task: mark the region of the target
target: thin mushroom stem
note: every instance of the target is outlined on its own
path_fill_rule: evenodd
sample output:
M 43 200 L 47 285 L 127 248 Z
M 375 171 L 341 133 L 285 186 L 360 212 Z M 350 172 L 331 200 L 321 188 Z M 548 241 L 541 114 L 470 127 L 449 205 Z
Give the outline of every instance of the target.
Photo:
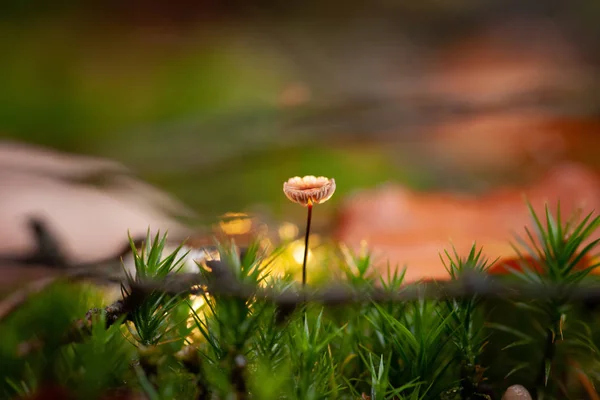
M 303 292 L 305 288 L 307 280 L 307 271 L 306 267 L 308 254 L 309 242 L 309 236 L 311 224 L 313 203 L 309 201 L 307 207 L 308 208 L 307 215 L 307 220 L 305 237 L 304 250 L 302 270 L 302 286 Z M 307 313 L 306 309 L 307 305 L 306 296 L 306 292 L 304 292 L 303 304 L 304 322 L 307 325 Z
M 302 270 L 302 285 L 303 289 L 306 285 L 307 279 L 307 273 L 306 268 L 308 253 L 310 226 L 311 228 L 312 210 L 313 205 L 310 202 L 307 207 L 308 208 L 307 219 L 305 238 L 304 249 L 303 261 Z

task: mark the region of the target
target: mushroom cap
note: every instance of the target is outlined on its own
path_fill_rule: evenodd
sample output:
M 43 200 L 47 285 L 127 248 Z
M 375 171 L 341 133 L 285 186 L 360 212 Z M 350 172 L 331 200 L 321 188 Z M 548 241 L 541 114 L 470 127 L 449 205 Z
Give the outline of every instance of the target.
M 283 184 L 283 191 L 287 198 L 293 202 L 306 206 L 323 203 L 331 198 L 334 193 L 336 188 L 336 184 L 333 178 L 330 179 L 323 176 L 316 177 L 312 175 L 301 177 L 298 176 L 291 178 Z

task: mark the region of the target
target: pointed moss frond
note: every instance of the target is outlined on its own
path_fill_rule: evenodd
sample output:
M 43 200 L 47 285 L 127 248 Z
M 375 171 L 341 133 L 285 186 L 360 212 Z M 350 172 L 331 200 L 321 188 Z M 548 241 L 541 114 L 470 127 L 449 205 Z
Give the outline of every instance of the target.
M 596 250 L 600 239 L 595 235 L 600 223 L 600 216 L 595 216 L 593 211 L 588 214 L 578 223 L 574 218 L 564 222 L 561 215 L 560 202 L 554 216 L 546 203 L 543 219 L 538 216 L 529 202 L 527 204 L 533 223 L 533 229 L 525 227 L 525 237 L 516 237 L 517 246 L 513 245 L 520 259 L 520 265 L 523 271 L 516 271 L 516 275 L 528 281 L 539 281 L 541 276 L 549 281 L 563 283 L 578 283 L 594 269 L 599 265 L 594 259 Z M 518 246 L 525 251 L 519 250 Z
M 148 294 L 141 305 L 131 312 L 129 318 L 132 324 L 126 324 L 133 338 L 143 345 L 155 345 L 165 338 L 169 331 L 178 322 L 172 321 L 172 315 L 177 307 L 184 301 L 186 297 L 169 295 L 159 290 L 155 290 Z M 128 274 L 128 282 L 141 282 L 146 279 L 159 279 L 180 270 L 187 253 L 180 255 L 183 244 L 179 245 L 175 250 L 167 255 L 163 255 L 168 238 L 166 234 L 162 236 L 158 231 L 153 239 L 150 235 L 150 230 L 148 230 L 146 239 L 141 248 L 138 250 L 130 236 L 130 244 L 132 248 L 136 274 L 135 277 Z M 132 291 L 122 284 L 122 292 L 124 296 L 130 296 Z
M 490 269 L 497 260 L 497 259 L 491 262 L 486 258 L 482 256 L 482 248 L 477 249 L 476 243 L 474 243 L 467 257 L 461 257 L 454 246 L 452 246 L 452 255 L 446 250 L 444 250 L 445 259 L 442 254 L 439 255 L 442 263 L 452 279 L 457 279 L 464 273 L 468 271 L 473 272 L 485 272 Z

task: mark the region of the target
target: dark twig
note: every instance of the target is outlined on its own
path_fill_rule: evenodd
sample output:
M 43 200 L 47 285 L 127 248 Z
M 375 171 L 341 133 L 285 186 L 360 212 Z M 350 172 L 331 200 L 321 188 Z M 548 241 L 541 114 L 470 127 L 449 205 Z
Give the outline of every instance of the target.
M 183 273 L 171 274 L 161 280 L 146 280 L 133 283 L 127 281 L 122 271 L 121 257 L 128 249 L 123 250 L 120 254 L 96 262 L 80 264 L 70 264 L 65 258 L 52 234 L 41 221 L 32 219 L 31 225 L 36 237 L 37 249 L 32 257 L 0 255 L 0 268 L 6 263 L 25 267 L 32 265 L 47 267 L 61 272 L 60 276 L 69 279 L 92 279 L 102 283 L 125 284 L 130 285 L 137 299 L 131 307 L 135 306 L 143 294 L 158 290 L 174 295 L 184 293 L 199 294 L 206 291 L 247 299 L 256 296 L 275 302 L 281 306 L 293 307 L 301 304 L 304 297 L 308 301 L 331 305 L 373 301 L 378 302 L 396 301 L 401 302 L 414 300 L 423 297 L 436 299 L 453 298 L 476 295 L 485 298 L 537 298 L 541 297 L 563 299 L 567 296 L 573 301 L 583 302 L 587 306 L 600 305 L 600 285 L 582 286 L 568 292 L 564 285 L 508 283 L 489 275 L 476 273 L 466 274 L 459 280 L 438 282 L 423 282 L 407 285 L 397 292 L 390 292 L 380 288 L 359 292 L 343 284 L 329 286 L 316 291 L 307 289 L 278 292 L 268 288 L 259 288 L 243 284 L 237 281 L 229 266 L 220 261 L 207 261 L 212 272 L 206 277 L 202 274 Z
M 3 266 L 16 266 L 22 268 L 42 267 L 48 270 L 49 276 L 34 281 L 8 295 L 0 301 L 0 322 L 23 304 L 33 295 L 41 291 L 59 279 L 78 280 L 85 279 L 98 281 L 102 283 L 121 283 L 124 277 L 121 260 L 131 249 L 129 243 L 115 255 L 96 261 L 76 264 L 70 263 L 59 245 L 58 241 L 43 221 L 33 217 L 27 221 L 34 239 L 35 249 L 31 254 L 0 254 L 0 272 Z M 139 246 L 142 242 L 143 238 L 136 238 L 133 243 Z
M 5 264 L 16 264 L 23 267 L 32 266 L 37 266 L 42 265 L 51 268 L 68 268 L 69 264 L 65 256 L 60 248 L 59 243 L 43 221 L 32 216 L 28 221 L 28 225 L 33 237 L 35 246 L 35 250 L 30 254 L 23 255 L 19 254 L 0 254 L 0 265 Z
M 274 303 L 283 308 L 293 308 L 302 304 L 304 300 L 330 306 L 370 302 L 407 302 L 422 298 L 437 299 L 458 298 L 476 296 L 486 299 L 529 299 L 533 298 L 564 299 L 568 297 L 571 302 L 578 302 L 590 307 L 600 305 L 600 284 L 582 285 L 567 292 L 564 285 L 539 284 L 508 282 L 486 274 L 465 274 L 461 279 L 445 281 L 418 282 L 405 285 L 402 289 L 396 292 L 391 292 L 382 288 L 363 289 L 359 291 L 345 284 L 329 285 L 318 290 L 300 289 L 289 289 L 285 291 L 279 291 L 266 287 L 258 287 L 240 282 L 234 279 L 233 275 L 223 274 L 217 279 L 207 279 L 202 273 L 185 273 L 169 274 L 163 279 L 155 279 L 141 280 L 134 283 L 109 275 L 103 276 L 97 272 L 89 274 L 81 273 L 66 276 L 77 278 L 87 278 L 92 277 L 97 280 L 112 283 L 125 283 L 131 287 L 131 295 L 124 299 L 125 305 L 116 308 L 121 314 L 127 312 L 141 304 L 147 295 L 154 291 L 161 291 L 168 294 L 175 295 L 188 293 L 197 295 L 206 292 L 246 299 L 255 297 Z M 212 271 L 227 271 L 226 265 L 220 261 L 210 261 Z
M 484 299 L 506 299 L 557 298 L 564 299 L 566 295 L 570 301 L 583 303 L 589 306 L 600 305 L 600 284 L 582 285 L 575 290 L 566 291 L 564 285 L 510 283 L 488 275 L 479 273 L 465 274 L 458 280 L 422 282 L 407 284 L 399 291 L 393 292 L 380 288 L 372 288 L 369 292 L 363 288 L 359 291 L 347 285 L 341 284 L 327 286 L 319 290 L 291 289 L 284 291 L 277 291 L 271 288 L 244 284 L 233 279 L 222 278 L 217 280 L 208 280 L 202 274 L 184 273 L 167 275 L 166 279 L 138 281 L 132 292 L 141 291 L 149 292 L 159 290 L 172 295 L 187 293 L 197 295 L 206 292 L 246 299 L 256 297 L 283 307 L 292 307 L 300 305 L 305 300 L 330 306 L 370 302 L 406 302 L 425 298 L 441 300 L 441 299 L 477 296 Z M 212 261 L 210 265 L 224 264 L 220 261 Z
M 337 284 L 315 290 L 304 287 L 279 291 L 266 287 L 259 287 L 238 281 L 228 265 L 221 261 L 207 261 L 211 273 L 184 273 L 170 274 L 162 279 L 128 281 L 123 275 L 116 272 L 122 268 L 120 260 L 114 257 L 94 264 L 71 265 L 62 257 L 58 244 L 45 229 L 44 224 L 32 223 L 38 241 L 36 262 L 60 272 L 59 277 L 70 279 L 92 279 L 101 283 L 123 284 L 129 287 L 127 297 L 105 308 L 108 325 L 112 324 L 141 305 L 152 292 L 159 291 L 172 295 L 209 293 L 218 295 L 235 297 L 244 299 L 259 298 L 276 304 L 279 310 L 293 310 L 305 302 L 314 302 L 329 306 L 370 302 L 408 302 L 423 298 L 436 299 L 460 298 L 475 296 L 484 299 L 522 299 L 543 298 L 582 303 L 587 307 L 600 306 L 600 284 L 567 287 L 561 285 L 506 282 L 499 278 L 483 273 L 469 273 L 456 280 L 423 282 L 408 284 L 394 292 L 377 287 L 369 290 L 358 290 L 344 284 Z M 46 287 L 53 279 L 48 278 L 33 284 L 30 289 L 12 295 L 0 303 L 0 320 L 14 310 L 32 294 Z M 5 261 L 26 267 L 31 264 L 32 257 L 0 257 L 0 268 Z M 79 328 L 91 322 L 91 316 L 100 310 L 91 310 L 84 320 L 80 321 Z
M 233 275 L 221 274 L 218 279 L 211 279 L 200 273 L 169 274 L 163 279 L 151 279 L 125 283 L 130 286 L 129 296 L 112 304 L 104 309 L 106 316 L 106 322 L 109 326 L 128 314 L 141 305 L 152 292 L 159 291 L 172 295 L 210 293 L 214 295 L 222 295 L 245 299 L 257 298 L 276 304 L 278 308 L 292 309 L 308 301 L 330 306 L 370 302 L 408 302 L 423 298 L 438 299 L 470 297 L 476 295 L 481 298 L 494 299 L 566 298 L 565 288 L 561 285 L 508 283 L 484 274 L 464 274 L 461 279 L 441 282 L 419 282 L 406 285 L 400 291 L 394 292 L 375 287 L 369 291 L 355 289 L 341 284 L 329 286 L 316 291 L 309 291 L 305 289 L 277 291 L 267 287 L 258 287 L 254 285 L 244 284 L 234 279 Z M 581 302 L 588 305 L 600 305 L 600 285 L 596 285 L 581 286 L 575 291 L 568 293 L 571 302 Z M 95 309 L 89 311 L 85 318 L 77 322 L 65 338 L 65 343 L 80 341 L 81 331 L 85 332 L 92 322 L 92 316 L 102 311 Z M 222 261 L 211 261 L 212 271 L 224 271 L 228 268 Z M 32 345 L 20 346 L 33 350 L 40 348 L 40 343 Z

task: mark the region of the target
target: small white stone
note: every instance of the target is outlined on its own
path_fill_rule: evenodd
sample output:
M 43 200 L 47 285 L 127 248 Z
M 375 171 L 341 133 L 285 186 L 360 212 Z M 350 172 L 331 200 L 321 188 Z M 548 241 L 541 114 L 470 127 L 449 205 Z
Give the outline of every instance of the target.
M 531 396 L 525 387 L 521 385 L 514 385 L 509 387 L 503 395 L 502 400 L 532 400 Z

